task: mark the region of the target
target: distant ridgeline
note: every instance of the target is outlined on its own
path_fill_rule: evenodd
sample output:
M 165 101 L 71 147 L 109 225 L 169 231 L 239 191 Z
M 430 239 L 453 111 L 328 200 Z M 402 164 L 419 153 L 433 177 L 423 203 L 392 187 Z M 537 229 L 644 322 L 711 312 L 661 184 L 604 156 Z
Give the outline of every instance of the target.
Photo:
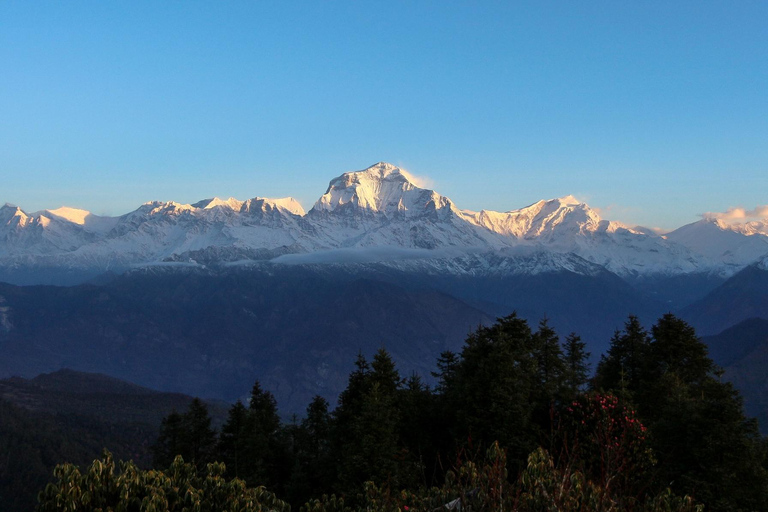
M 379 349 L 370 360 L 359 354 L 335 409 L 319 395 L 310 401 L 302 418 L 281 422 L 274 395 L 256 381 L 246 402 L 233 405 L 220 429 L 213 429 L 208 407 L 198 399 L 164 417 L 153 449 L 155 466 L 163 473 L 145 473 L 131 466 L 115 466 L 109 454 L 81 474 L 68 465 L 58 470 L 57 480 L 41 494 L 41 510 L 59 510 L 65 502 L 73 511 L 154 503 L 157 511 L 179 508 L 192 497 L 209 510 L 265 510 L 339 511 L 368 511 L 460 509 L 526 511 L 695 511 L 767 510 L 768 502 L 767 444 L 757 431 L 757 422 L 745 418 L 738 393 L 720 378 L 720 372 L 692 327 L 669 313 L 647 330 L 632 316 L 614 335 L 591 380 L 585 343 L 574 333 L 562 341 L 545 320 L 533 330 L 526 321 L 513 314 L 469 334 L 459 352 L 445 351 L 437 359 L 433 374 L 437 385 L 430 387 L 415 373 L 404 379 L 387 350 Z

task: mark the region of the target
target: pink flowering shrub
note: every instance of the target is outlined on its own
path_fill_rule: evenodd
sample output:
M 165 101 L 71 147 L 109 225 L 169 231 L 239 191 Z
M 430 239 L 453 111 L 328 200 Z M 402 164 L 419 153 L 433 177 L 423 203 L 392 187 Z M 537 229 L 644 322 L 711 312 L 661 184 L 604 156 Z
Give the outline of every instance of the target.
M 623 405 L 618 398 L 612 395 L 591 393 L 580 396 L 564 407 L 559 419 L 558 438 L 561 463 L 582 471 L 607 491 L 636 497 L 643 493 L 650 481 L 655 460 L 647 438 L 649 433 L 646 428 L 636 416 L 633 410 Z

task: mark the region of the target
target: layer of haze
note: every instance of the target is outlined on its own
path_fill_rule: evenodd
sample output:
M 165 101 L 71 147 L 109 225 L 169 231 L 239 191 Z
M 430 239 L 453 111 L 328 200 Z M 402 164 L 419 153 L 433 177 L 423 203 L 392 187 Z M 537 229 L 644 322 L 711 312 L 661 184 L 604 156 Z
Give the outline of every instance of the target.
M 670 229 L 698 219 L 703 212 L 748 211 L 768 202 L 768 3 L 764 2 L 287 2 L 3 2 L 0 12 L 0 198 L 30 211 L 67 205 L 110 215 L 123 214 L 154 198 L 190 203 L 208 197 L 297 197 L 308 210 L 334 176 L 384 160 L 405 167 L 462 208 L 511 210 L 542 199 L 572 194 L 598 208 L 606 218 Z

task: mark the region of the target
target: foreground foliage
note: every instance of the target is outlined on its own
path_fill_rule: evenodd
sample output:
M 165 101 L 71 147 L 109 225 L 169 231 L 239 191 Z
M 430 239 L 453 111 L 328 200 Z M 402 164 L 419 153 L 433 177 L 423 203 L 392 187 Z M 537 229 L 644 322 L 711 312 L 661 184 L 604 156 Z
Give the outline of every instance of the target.
M 602 485 L 591 480 L 571 464 L 559 465 L 542 447 L 529 455 L 526 468 L 515 481 L 509 481 L 505 452 L 495 442 L 480 462 L 466 461 L 454 471 L 449 471 L 443 486 L 415 491 L 394 491 L 388 486 L 379 487 L 372 480 L 365 483 L 355 508 L 345 505 L 344 499 L 332 495 L 313 500 L 301 507 L 301 512 L 380 512 L 457 510 L 528 512 L 539 511 L 586 512 L 632 511 L 641 512 L 699 512 L 703 508 L 688 497 L 680 498 L 667 489 L 655 496 L 647 496 L 642 499 L 628 498 L 619 492 L 620 486 Z M 55 471 L 57 482 L 49 484 L 40 494 L 38 512 L 113 511 L 169 512 L 174 511 L 238 512 L 290 512 L 290 506 L 262 487 L 250 488 L 240 479 L 227 480 L 223 477 L 224 465 L 219 463 L 209 464 L 206 476 L 200 476 L 195 466 L 177 457 L 167 471 L 141 471 L 130 462 L 115 463 L 108 451 L 102 459 L 94 461 L 88 470 L 82 474 L 74 465 L 66 464 L 58 466 Z M 631 466 L 617 465 L 606 475 L 608 483 L 616 477 L 625 478 Z
M 141 471 L 131 462 L 121 462 L 118 469 L 110 453 L 106 451 L 102 460 L 95 460 L 87 471 L 83 473 L 76 467 L 70 464 L 58 465 L 54 472 L 57 482 L 49 484 L 40 494 L 38 511 L 43 512 L 140 511 L 144 512 L 199 511 L 259 512 L 264 511 L 289 512 L 290 506 L 262 487 L 248 488 L 243 481 L 238 479 L 228 480 L 224 479 L 225 466 L 219 463 L 208 464 L 206 476 L 201 476 L 195 466 L 184 462 L 181 457 L 177 457 L 167 471 Z
M 444 486 L 412 492 L 408 491 L 393 492 L 387 487 L 378 487 L 372 482 L 367 482 L 362 495 L 358 497 L 360 504 L 357 508 L 346 507 L 341 499 L 333 496 L 311 501 L 301 508 L 301 512 L 350 512 L 355 511 L 380 512 L 454 510 L 528 512 L 540 511 L 583 512 L 631 511 L 638 512 L 699 512 L 704 509 L 689 497 L 677 497 L 668 488 L 654 496 L 647 496 L 641 499 L 627 498 L 608 487 L 596 483 L 570 465 L 559 466 L 546 450 L 540 448 L 529 455 L 526 467 L 516 480 L 509 481 L 505 453 L 495 442 L 480 463 L 467 461 L 454 471 L 449 471 Z M 616 476 L 628 468 L 623 468 L 611 475 Z

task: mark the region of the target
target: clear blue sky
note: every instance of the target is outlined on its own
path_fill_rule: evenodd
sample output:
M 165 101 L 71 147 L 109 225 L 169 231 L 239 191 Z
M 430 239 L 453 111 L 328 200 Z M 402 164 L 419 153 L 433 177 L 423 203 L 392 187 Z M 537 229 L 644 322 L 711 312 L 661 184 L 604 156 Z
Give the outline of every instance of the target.
M 433 187 L 463 208 L 509 210 L 546 198 L 572 194 L 603 210 L 608 218 L 670 229 L 698 219 L 698 213 L 768 204 L 768 1 L 578 2 L 417 2 L 122 1 L 20 2 L 1 0 L 0 5 L 0 202 L 11 202 L 29 211 L 66 205 L 116 216 L 154 199 L 191 202 L 208 197 L 297 197 L 308 210 L 334 176 L 384 160 L 431 179 Z

